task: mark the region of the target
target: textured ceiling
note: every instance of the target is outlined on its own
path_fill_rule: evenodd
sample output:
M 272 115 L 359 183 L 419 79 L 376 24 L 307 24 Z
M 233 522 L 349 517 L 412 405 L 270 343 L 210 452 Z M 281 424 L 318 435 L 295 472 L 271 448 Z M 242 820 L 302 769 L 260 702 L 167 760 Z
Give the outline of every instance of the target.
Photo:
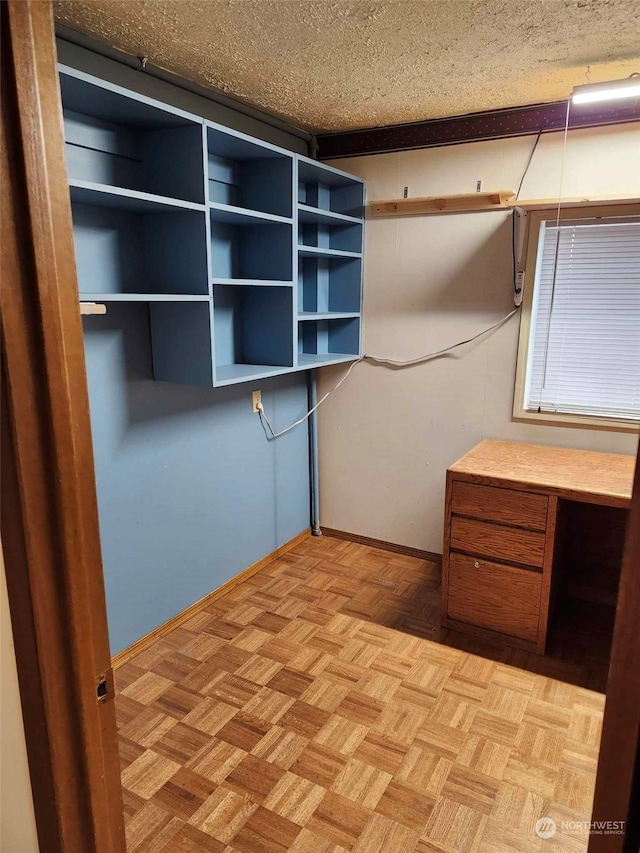
M 302 127 L 321 132 L 384 125 L 510 106 L 565 99 L 575 84 L 619 78 L 640 70 L 640 3 L 636 0 L 382 0 L 181 0 L 61 0 L 55 4 L 57 20 L 184 77 L 239 98 Z

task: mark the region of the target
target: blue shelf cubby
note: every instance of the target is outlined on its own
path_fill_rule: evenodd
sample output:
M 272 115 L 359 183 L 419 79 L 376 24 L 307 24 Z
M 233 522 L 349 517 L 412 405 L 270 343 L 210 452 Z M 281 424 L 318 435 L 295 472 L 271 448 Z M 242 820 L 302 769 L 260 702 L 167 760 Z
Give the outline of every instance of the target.
M 212 276 L 214 281 L 239 279 L 249 281 L 279 281 L 292 283 L 294 257 L 292 250 L 292 222 L 260 218 L 253 215 L 235 214 L 226 210 L 212 209 L 210 213 L 211 219 L 211 260 Z
M 125 206 L 104 206 L 93 199 L 90 203 L 72 201 L 72 212 L 77 271 L 80 292 L 106 298 L 120 294 L 197 295 L 208 297 L 208 270 L 206 248 L 206 223 L 204 211 L 187 210 L 171 211 L 160 206 L 138 209 Z
M 208 184 L 208 201 L 245 209 L 262 212 L 291 219 L 293 212 L 293 154 L 267 144 L 231 135 L 225 130 L 209 125 L 207 129 Z
M 361 289 L 362 263 L 360 258 L 311 257 L 302 255 L 299 259 L 298 268 L 298 305 L 299 315 L 311 312 L 354 312 L 359 314 L 361 309 Z
M 306 319 L 299 321 L 298 344 L 298 362 L 301 367 L 309 368 L 327 364 L 354 360 L 360 353 L 360 317 L 356 315 L 351 317 Z
M 78 72 L 69 71 L 60 75 L 65 133 L 65 153 L 71 187 L 77 182 L 97 187 L 117 187 L 157 196 L 203 204 L 205 200 L 202 173 L 202 122 L 179 110 L 164 108 L 146 99 Z
M 293 288 L 280 286 L 226 285 L 215 285 L 213 302 L 216 384 L 224 384 L 244 378 L 248 379 L 291 370 L 294 365 L 294 356 L 292 335 L 293 321 Z
M 325 165 L 301 156 L 298 161 L 298 202 L 308 207 L 360 220 L 363 218 L 364 199 L 364 186 L 361 180 L 338 170 L 327 169 Z

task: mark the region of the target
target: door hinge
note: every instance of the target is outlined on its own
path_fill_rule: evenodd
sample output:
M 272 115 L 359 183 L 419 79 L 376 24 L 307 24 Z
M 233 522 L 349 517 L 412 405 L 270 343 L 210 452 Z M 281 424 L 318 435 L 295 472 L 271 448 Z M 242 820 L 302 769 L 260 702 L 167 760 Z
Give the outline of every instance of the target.
M 96 693 L 98 704 L 101 705 L 106 703 L 114 698 L 114 691 L 113 670 L 110 668 L 107 672 L 100 674 L 96 677 Z

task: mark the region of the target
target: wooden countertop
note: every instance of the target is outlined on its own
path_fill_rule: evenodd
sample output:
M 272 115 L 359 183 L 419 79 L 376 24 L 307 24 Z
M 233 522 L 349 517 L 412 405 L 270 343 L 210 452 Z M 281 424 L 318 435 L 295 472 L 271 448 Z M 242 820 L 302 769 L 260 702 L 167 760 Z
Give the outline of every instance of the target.
M 450 467 L 449 471 L 463 479 L 479 479 L 489 484 L 511 485 L 536 491 L 544 491 L 568 499 L 599 503 L 614 506 L 628 506 L 631 498 L 635 461 L 634 456 L 580 450 L 496 440 L 484 440 Z

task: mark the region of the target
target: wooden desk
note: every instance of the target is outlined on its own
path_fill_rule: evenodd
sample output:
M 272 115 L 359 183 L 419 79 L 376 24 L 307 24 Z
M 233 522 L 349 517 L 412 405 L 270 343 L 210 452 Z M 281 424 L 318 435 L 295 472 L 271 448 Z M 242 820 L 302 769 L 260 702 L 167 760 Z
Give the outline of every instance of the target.
M 482 636 L 493 636 L 541 654 L 545 651 L 550 613 L 559 576 L 566 528 L 560 523 L 571 502 L 624 509 L 630 505 L 635 460 L 632 456 L 592 452 L 503 441 L 482 441 L 447 471 L 443 560 L 442 621 L 444 626 Z

